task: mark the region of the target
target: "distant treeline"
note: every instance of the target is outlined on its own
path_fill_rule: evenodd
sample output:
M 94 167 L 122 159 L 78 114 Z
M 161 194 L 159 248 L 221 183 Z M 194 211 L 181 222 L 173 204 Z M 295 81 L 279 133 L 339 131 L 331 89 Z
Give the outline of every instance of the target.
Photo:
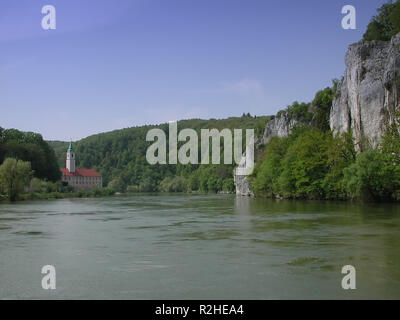
M 218 165 L 178 165 L 162 164 L 150 165 L 146 159 L 146 150 L 153 142 L 146 142 L 146 133 L 153 128 L 160 128 L 166 133 L 168 142 L 168 123 L 155 126 L 145 126 L 135 127 L 94 135 L 76 142 L 74 146 L 76 155 L 77 167 L 97 169 L 102 175 L 104 185 L 120 192 L 130 191 L 135 192 L 185 192 L 198 191 L 203 192 L 234 191 L 233 172 L 235 164 L 229 165 L 222 164 Z M 262 135 L 266 124 L 270 118 L 265 116 L 259 117 L 247 113 L 239 117 L 233 117 L 219 120 L 215 119 L 206 120 L 196 119 L 178 121 L 178 131 L 187 128 L 194 129 L 200 138 L 200 129 L 232 129 L 255 129 L 255 135 Z M 60 165 L 65 167 L 65 154 L 69 143 L 57 141 L 49 141 L 50 145 L 54 148 Z M 245 145 L 245 134 L 243 134 L 243 149 Z

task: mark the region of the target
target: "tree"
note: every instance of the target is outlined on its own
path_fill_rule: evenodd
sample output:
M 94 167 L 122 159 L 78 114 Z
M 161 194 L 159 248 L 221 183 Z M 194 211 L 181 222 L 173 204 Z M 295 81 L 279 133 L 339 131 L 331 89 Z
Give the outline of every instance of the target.
M 324 194 L 322 186 L 322 182 L 328 170 L 327 157 L 327 150 L 326 135 L 321 131 L 311 128 L 298 137 L 293 144 L 289 147 L 282 164 L 283 168 L 282 175 L 282 184 L 285 189 L 296 197 L 304 198 L 323 198 Z
M 302 126 L 292 128 L 292 133 L 286 138 L 273 137 L 267 146 L 265 158 L 256 166 L 254 175 L 251 179 L 252 184 L 256 193 L 271 196 L 281 195 L 285 197 L 306 198 L 324 198 L 323 180 L 329 170 L 328 161 L 328 134 L 312 127 Z
M 394 3 L 391 1 L 378 9 L 377 8 L 378 15 L 374 16 L 368 26 L 363 38 L 364 41 L 379 40 L 387 41 L 391 39 L 391 37 L 400 32 L 400 2 L 399 0 Z
M 379 151 L 375 149 L 371 149 L 357 155 L 355 163 L 344 169 L 344 183 L 348 193 L 353 198 L 360 198 L 366 200 L 387 200 L 391 199 L 393 193 L 396 189 L 397 182 L 394 178 L 395 174 L 395 167 L 389 166 L 385 163 L 385 159 Z
M 31 178 L 33 174 L 30 163 L 21 160 L 17 160 L 12 158 L 7 158 L 0 167 L 0 185 L 7 194 L 10 201 L 15 201 L 20 193 L 24 190 L 24 187 L 28 186 Z
M 115 178 L 111 181 L 108 184 L 108 188 L 112 189 L 117 192 L 124 192 L 125 190 L 125 186 L 121 178 L 117 177 L 118 178 Z
M 77 167 L 84 167 L 93 168 L 102 174 L 104 186 L 116 179 L 121 181 L 117 185 L 122 184 L 121 190 L 125 190 L 126 186 L 131 186 L 130 190 L 152 192 L 167 190 L 187 190 L 208 192 L 208 179 L 212 176 L 217 177 L 218 183 L 209 182 L 211 187 L 220 191 L 223 186 L 222 180 L 233 178 L 233 171 L 235 164 L 228 165 L 180 164 L 149 164 L 146 159 L 146 151 L 152 142 L 146 141 L 146 134 L 150 129 L 158 128 L 169 134 L 168 123 L 155 126 L 140 126 L 93 135 L 79 141 L 75 145 Z M 190 128 L 196 131 L 199 138 L 201 129 L 214 129 L 221 130 L 227 128 L 233 133 L 233 129 L 256 129 L 256 136 L 262 135 L 266 124 L 270 119 L 269 115 L 255 118 L 245 113 L 243 117 L 232 117 L 225 119 L 214 119 L 204 120 L 198 119 L 182 120 L 178 122 L 178 129 Z M 54 149 L 60 165 L 65 166 L 65 152 L 69 143 L 57 141 L 48 142 Z M 246 136 L 243 130 L 242 139 L 242 146 L 244 151 Z M 176 177 L 177 175 L 185 179 L 169 180 L 165 177 Z M 224 148 L 221 148 L 221 161 L 225 160 L 223 156 Z M 200 144 L 198 152 L 200 160 L 201 151 Z M 178 142 L 179 148 L 184 142 Z M 160 184 L 164 181 L 163 186 Z
M 385 155 L 386 161 L 392 165 L 400 168 L 400 112 L 396 112 L 394 118 L 393 123 L 387 126 L 385 134 L 382 138 L 382 141 L 380 145 L 380 149 L 383 155 Z
M 382 137 L 382 141 L 379 148 L 384 163 L 383 170 L 392 177 L 393 189 L 393 196 L 395 199 L 400 200 L 400 113 L 396 112 L 393 123 L 387 127 L 385 135 Z
M 234 182 L 232 178 L 228 178 L 228 179 L 223 180 L 222 189 L 223 191 L 228 192 L 233 192 L 235 191 L 235 187 Z
M 317 92 L 314 99 L 312 103 L 313 109 L 314 107 L 313 125 L 321 130 L 326 131 L 330 129 L 329 121 L 330 111 L 332 103 L 334 96 L 334 89 L 329 87 L 324 89 Z M 332 84 L 335 86 L 335 83 Z
M 253 175 L 251 178 L 252 186 L 254 187 L 254 191 L 258 194 L 264 194 L 272 196 L 280 193 L 281 191 L 279 185 L 278 180 L 282 172 L 282 161 L 287 151 L 288 145 L 288 138 L 279 138 L 275 136 L 269 142 L 265 151 L 265 155 L 263 159 L 256 165 Z
M 60 179 L 61 175 L 55 154 L 53 150 L 48 143 L 44 141 L 41 135 L 33 132 L 24 132 L 14 129 L 6 129 L 8 130 L 0 129 L 0 164 L 3 162 L 4 158 L 14 158 L 30 162 L 32 170 L 34 170 L 35 177 L 45 180 L 49 180 L 54 182 Z
M 327 139 L 328 146 L 327 153 L 328 158 L 327 162 L 329 170 L 323 181 L 322 185 L 325 192 L 325 197 L 328 199 L 342 199 L 346 198 L 346 193 L 343 184 L 343 170 L 354 162 L 356 157 L 356 153 L 351 131 L 348 132 L 334 135 L 333 132 Z

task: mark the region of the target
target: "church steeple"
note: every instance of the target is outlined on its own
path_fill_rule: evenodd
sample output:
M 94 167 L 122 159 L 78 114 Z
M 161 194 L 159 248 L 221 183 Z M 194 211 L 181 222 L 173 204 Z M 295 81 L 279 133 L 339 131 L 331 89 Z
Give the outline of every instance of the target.
M 75 155 L 73 150 L 72 141 L 71 141 L 68 149 L 66 155 L 66 167 L 70 173 L 74 173 L 75 171 Z

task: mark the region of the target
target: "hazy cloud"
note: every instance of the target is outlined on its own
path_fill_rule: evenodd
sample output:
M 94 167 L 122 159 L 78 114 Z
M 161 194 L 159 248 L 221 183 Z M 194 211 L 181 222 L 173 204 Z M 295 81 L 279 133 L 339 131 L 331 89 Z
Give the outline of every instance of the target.
M 258 94 L 263 93 L 264 90 L 262 85 L 258 80 L 245 78 L 237 81 L 231 82 L 222 82 L 219 84 L 220 88 L 219 91 L 222 92 L 232 93 L 239 94 Z

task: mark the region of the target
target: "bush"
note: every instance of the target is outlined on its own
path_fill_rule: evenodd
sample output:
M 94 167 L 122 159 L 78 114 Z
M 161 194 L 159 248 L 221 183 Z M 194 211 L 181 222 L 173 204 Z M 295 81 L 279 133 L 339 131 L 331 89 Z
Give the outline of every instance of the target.
M 229 192 L 233 192 L 235 191 L 235 187 L 234 182 L 232 178 L 228 178 L 224 180 L 223 179 L 222 190 L 222 191 Z
M 41 192 L 42 190 L 42 182 L 41 180 L 37 178 L 33 178 L 30 183 L 30 187 L 29 188 L 31 192 Z
M 108 188 L 115 190 L 115 192 L 124 192 L 126 189 L 126 187 L 124 183 L 121 178 L 120 179 L 119 177 L 112 180 L 108 183 Z
M 139 192 L 139 186 L 135 185 L 129 185 L 127 188 L 127 192 L 134 193 Z
M 33 174 L 30 163 L 25 161 L 13 159 L 14 158 L 7 158 L 0 167 L 0 183 L 1 189 L 6 192 L 10 201 L 15 201 L 20 193 L 23 192 L 24 188 L 28 186 L 30 182 L 31 178 Z
M 393 194 L 398 187 L 399 179 L 393 179 L 396 175 L 395 168 L 386 164 L 383 155 L 377 150 L 368 150 L 357 155 L 355 163 L 344 169 L 344 183 L 346 190 L 351 198 L 360 198 L 364 200 L 386 200 L 391 199 Z
M 185 178 L 180 176 L 175 176 L 177 177 L 166 177 L 160 184 L 160 191 L 165 192 L 183 192 L 187 191 L 187 182 Z

